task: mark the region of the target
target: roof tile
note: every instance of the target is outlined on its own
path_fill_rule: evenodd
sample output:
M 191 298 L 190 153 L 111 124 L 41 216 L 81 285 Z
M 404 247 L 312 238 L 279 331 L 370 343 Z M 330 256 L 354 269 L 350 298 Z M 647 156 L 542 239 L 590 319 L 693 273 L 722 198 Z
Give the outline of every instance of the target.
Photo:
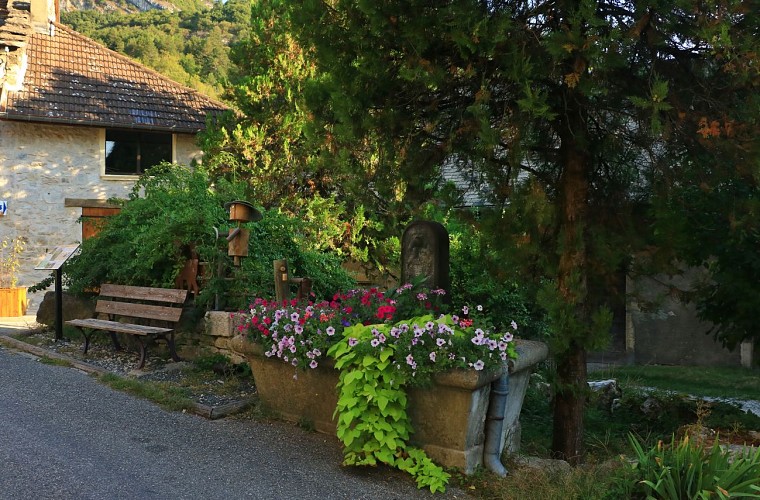
M 53 23 L 52 35 L 35 32 L 29 36 L 27 47 L 28 66 L 22 90 L 8 93 L 5 117 L 11 119 L 54 121 L 63 123 L 120 126 L 132 128 L 159 129 L 193 133 L 205 128 L 207 115 L 221 113 L 228 107 L 172 80 L 126 57 L 111 50 L 59 23 Z

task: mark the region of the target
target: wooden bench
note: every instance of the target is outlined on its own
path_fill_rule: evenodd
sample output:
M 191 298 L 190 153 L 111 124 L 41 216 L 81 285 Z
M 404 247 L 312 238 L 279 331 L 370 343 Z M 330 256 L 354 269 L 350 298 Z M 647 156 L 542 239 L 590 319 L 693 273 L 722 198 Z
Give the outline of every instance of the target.
M 121 350 L 116 333 L 132 334 L 140 346 L 140 360 L 137 369 L 143 369 L 146 359 L 146 342 L 148 338 L 160 339 L 167 342 L 172 359 L 176 361 L 181 360 L 176 352 L 174 338 L 174 329 L 181 316 L 182 308 L 188 294 L 187 290 L 102 284 L 95 310 L 96 314 L 106 314 L 109 320 L 95 318 L 70 320 L 65 323 L 75 327 L 86 337 L 83 352 L 87 353 L 92 334 L 97 331 L 109 332 L 115 349 Z M 166 323 L 166 328 L 144 324 L 156 320 Z

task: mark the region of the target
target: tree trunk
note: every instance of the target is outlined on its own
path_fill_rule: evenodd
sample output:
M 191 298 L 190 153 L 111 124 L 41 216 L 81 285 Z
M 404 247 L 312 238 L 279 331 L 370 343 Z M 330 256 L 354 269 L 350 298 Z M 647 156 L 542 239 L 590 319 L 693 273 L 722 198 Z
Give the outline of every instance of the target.
M 584 427 L 583 416 L 586 397 L 586 382 L 587 378 L 586 361 L 586 350 L 576 342 L 572 342 L 568 350 L 557 362 L 557 371 L 558 381 L 554 404 L 553 437 L 552 448 L 556 457 L 568 461 L 572 465 L 576 465 L 582 461 Z
M 585 402 L 586 366 L 585 342 L 591 330 L 587 284 L 588 266 L 585 236 L 589 206 L 589 159 L 586 147 L 585 119 L 581 110 L 573 109 L 568 112 L 566 124 L 560 130 L 563 171 L 560 182 L 558 247 L 560 251 L 557 279 L 561 312 L 558 322 L 563 330 L 556 333 L 564 338 L 560 345 L 566 346 L 563 350 L 554 353 L 557 364 L 557 376 L 552 447 L 555 455 L 568 461 L 574 465 L 581 461 L 583 449 L 583 411 Z

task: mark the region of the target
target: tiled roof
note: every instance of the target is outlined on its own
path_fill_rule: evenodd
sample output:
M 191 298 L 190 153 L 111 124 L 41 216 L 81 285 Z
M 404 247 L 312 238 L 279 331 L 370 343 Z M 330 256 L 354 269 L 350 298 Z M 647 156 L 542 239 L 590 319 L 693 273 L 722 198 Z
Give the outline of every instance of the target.
M 491 205 L 491 194 L 493 190 L 486 180 L 479 174 L 471 168 L 467 168 L 466 163 L 457 162 L 454 158 L 450 157 L 446 159 L 441 167 L 441 180 L 445 183 L 449 182 L 454 184 L 460 194 L 459 207 L 482 207 Z
M 225 105 L 177 83 L 142 65 L 105 47 L 61 24 L 51 23 L 51 34 L 35 33 L 30 35 L 27 46 L 28 67 L 24 78 L 22 91 L 8 92 L 6 109 L 0 115 L 7 119 L 94 125 L 98 126 L 169 130 L 180 132 L 194 133 L 204 128 L 207 115 L 219 113 L 227 109 Z

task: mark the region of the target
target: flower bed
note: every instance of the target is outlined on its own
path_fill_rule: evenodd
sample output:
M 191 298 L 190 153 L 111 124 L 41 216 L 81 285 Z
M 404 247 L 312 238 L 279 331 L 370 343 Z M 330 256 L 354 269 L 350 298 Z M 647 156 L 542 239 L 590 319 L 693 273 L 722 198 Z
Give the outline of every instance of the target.
M 345 463 L 349 465 L 372 465 L 383 462 L 406 470 L 415 476 L 420 487 L 428 487 L 433 491 L 441 491 L 449 476 L 430 459 L 471 472 L 482 462 L 485 418 L 491 385 L 515 354 L 513 332 L 518 329 L 515 323 L 506 334 L 487 329 L 479 316 L 483 308 L 462 307 L 454 314 L 441 314 L 439 300 L 444 294 L 443 290 L 415 291 L 411 285 L 406 285 L 387 295 L 373 290 L 336 294 L 332 301 L 303 304 L 292 302 L 280 304 L 257 299 L 248 312 L 238 318 L 241 332 L 247 334 L 247 341 L 237 340 L 237 349 L 247 351 L 262 402 L 289 420 L 310 422 L 319 431 L 335 431 L 344 445 Z M 241 347 L 246 341 L 257 347 Z M 334 361 L 335 370 L 330 370 L 329 361 Z M 419 444 L 423 449 L 412 448 L 412 443 Z

